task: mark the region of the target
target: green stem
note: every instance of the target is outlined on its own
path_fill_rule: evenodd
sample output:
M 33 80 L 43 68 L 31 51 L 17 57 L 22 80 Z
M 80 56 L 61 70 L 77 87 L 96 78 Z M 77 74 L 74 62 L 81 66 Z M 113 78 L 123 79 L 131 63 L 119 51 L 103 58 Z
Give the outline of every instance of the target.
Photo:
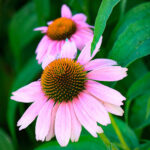
M 104 133 L 99 134 L 100 137 L 104 143 L 107 147 L 111 148 L 111 150 L 117 150 L 117 148 L 113 145 L 112 144 Z
M 119 139 L 121 144 L 122 144 L 124 149 L 126 150 L 130 150 L 130 149 L 126 143 L 123 137 L 121 132 L 120 131 L 120 130 L 117 125 L 112 115 L 110 113 L 111 122 L 114 129 Z

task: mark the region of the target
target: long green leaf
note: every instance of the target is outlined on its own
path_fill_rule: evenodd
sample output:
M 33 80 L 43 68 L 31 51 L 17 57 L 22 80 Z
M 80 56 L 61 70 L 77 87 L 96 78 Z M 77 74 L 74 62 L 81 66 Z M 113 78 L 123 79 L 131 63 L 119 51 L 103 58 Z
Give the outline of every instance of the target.
M 20 53 L 21 53 L 23 48 L 35 37 L 36 37 L 37 34 L 38 33 L 33 31 L 34 28 L 37 27 L 38 23 L 37 15 L 35 10 L 35 6 L 33 2 L 29 2 L 31 3 L 28 3 L 14 15 L 10 23 L 9 30 L 9 37 L 11 49 L 15 57 L 16 62 L 17 61 L 20 60 Z
M 92 54 L 94 50 L 99 39 L 103 33 L 106 25 L 106 23 L 114 7 L 120 0 L 102 0 L 102 2 L 99 9 L 98 14 L 96 18 L 95 24 L 94 35 L 93 41 L 91 45 L 91 54 Z
M 50 0 L 43 0 L 45 1 L 38 0 L 34 0 L 36 10 L 38 18 L 39 25 L 45 25 L 46 20 L 49 19 L 50 15 L 50 8 L 51 4 L 50 6 Z

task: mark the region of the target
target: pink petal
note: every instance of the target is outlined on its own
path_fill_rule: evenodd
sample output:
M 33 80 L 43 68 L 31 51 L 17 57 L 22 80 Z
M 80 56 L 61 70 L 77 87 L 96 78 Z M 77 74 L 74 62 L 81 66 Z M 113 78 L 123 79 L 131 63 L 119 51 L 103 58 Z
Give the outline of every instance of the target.
M 36 101 L 32 104 L 31 105 L 25 112 L 18 122 L 17 125 L 18 126 L 20 126 L 19 130 L 21 130 L 25 128 L 31 123 L 32 123 L 32 122 L 36 117 L 39 113 L 40 111 L 47 99 L 45 96 L 44 98 L 37 101 Z
M 44 71 L 45 67 L 55 59 L 55 57 L 50 55 L 46 55 L 44 58 L 43 62 L 42 63 L 42 67 Z
M 65 17 L 70 18 L 72 17 L 72 13 L 70 9 L 67 5 L 64 4 L 61 9 L 61 17 Z
M 82 42 L 81 37 L 77 36 L 79 35 L 73 34 L 75 35 L 71 35 L 73 36 L 69 39 L 72 41 L 74 41 L 78 49 L 81 50 L 84 46 L 85 44 Z
M 108 66 L 117 65 L 117 62 L 113 60 L 109 59 L 96 59 L 92 60 L 86 64 L 84 66 L 85 70 L 89 70 L 88 71 L 96 69 L 100 67 Z
M 99 50 L 99 48 L 102 42 L 102 36 L 99 40 L 99 42 L 98 42 L 94 51 L 91 57 L 91 48 L 92 38 L 91 41 L 88 42 L 83 49 L 80 54 L 78 58 L 78 62 L 83 65 L 89 62 L 96 54 Z
M 69 106 L 71 115 L 71 141 L 73 142 L 77 142 L 80 136 L 81 130 L 81 125 L 79 121 L 78 121 L 74 111 L 74 109 L 71 102 L 69 102 Z
M 57 103 L 56 103 L 53 108 L 52 111 L 51 120 L 51 124 L 49 129 L 48 134 L 46 137 L 46 141 L 47 141 L 51 140 L 54 136 L 54 126 L 56 114 L 59 104 Z
M 83 48 L 90 40 L 91 42 L 92 37 L 93 39 L 93 34 L 88 32 L 83 32 L 79 31 L 75 33 L 72 37 L 75 37 L 80 40 L 76 41 L 75 41 L 77 44 L 78 45 L 78 41 L 81 46 L 79 47 Z M 80 48 L 80 50 L 81 50 L 81 49 Z
M 51 25 L 49 24 L 53 23 L 53 21 L 49 21 L 48 23 L 47 21 L 47 25 Z
M 82 14 L 83 13 L 79 13 L 75 15 L 71 18 L 76 21 L 81 21 L 85 22 L 87 19 L 86 15 Z
M 37 119 L 35 132 L 36 134 L 36 140 L 39 140 L 44 141 L 48 133 L 51 123 L 51 112 L 53 107 L 54 101 L 52 100 L 50 100 L 46 102 L 40 111 L 40 112 Z
M 56 42 L 52 41 L 49 45 L 47 52 L 47 53 L 43 59 L 42 63 L 42 67 L 43 69 L 50 63 L 55 59 L 56 59 L 57 55 L 57 46 L 59 43 L 60 42 Z
M 64 45 L 62 46 L 61 55 L 60 53 L 61 58 L 69 58 L 74 59 L 75 58 L 77 53 L 77 49 L 75 43 L 73 42 L 66 41 Z
M 38 27 L 33 30 L 36 31 L 41 31 L 42 33 L 46 33 L 48 29 L 48 27 L 46 26 L 42 26 L 44 27 Z
M 83 93 L 83 92 L 79 95 L 79 99 L 80 103 L 88 115 L 94 120 L 98 122 L 103 125 L 111 124 L 110 123 L 110 119 L 108 113 L 103 105 L 96 99 L 92 96 L 86 93 Z
M 104 66 L 106 67 L 99 68 L 90 72 L 87 74 L 87 78 L 90 79 L 102 81 L 117 81 L 122 79 L 127 76 L 127 72 L 126 74 L 127 68 L 123 68 L 119 66 Z
M 55 47 L 56 49 L 55 50 L 56 54 L 55 52 L 56 55 L 61 55 L 59 54 L 61 51 L 61 47 L 62 49 L 61 45 L 62 47 L 61 42 L 62 41 L 57 41 L 57 43 Z
M 15 100 L 15 101 L 27 103 L 37 101 L 35 100 L 40 100 L 38 99 L 44 97 L 44 94 L 41 87 L 41 81 L 36 81 L 34 82 L 33 82 L 27 85 L 12 93 L 14 95 L 10 97 L 12 98 L 11 99 Z
M 36 58 L 37 59 L 39 64 L 43 61 L 43 57 L 45 56 L 50 42 L 50 40 L 47 36 L 46 34 L 42 39 L 38 45 L 37 49 L 36 50 L 37 55 Z
M 104 105 L 107 111 L 113 114 L 120 116 L 122 116 L 124 112 L 122 108 L 120 106 L 112 105 L 114 104 L 104 103 Z
M 66 102 L 62 102 L 59 107 L 56 114 L 55 127 L 55 132 L 56 138 L 60 145 L 62 146 L 66 146 L 69 142 L 69 141 L 71 134 L 71 117 L 69 107 L 67 103 Z
M 85 22 L 76 20 L 75 22 L 78 28 L 82 28 L 85 29 L 90 28 L 94 28 L 94 26 L 92 26 Z
M 75 111 L 75 113 L 77 117 L 77 118 L 84 127 L 85 129 L 89 131 L 89 132 L 92 136 L 97 137 L 97 133 L 95 132 L 101 133 L 102 131 L 102 129 L 98 126 L 97 125 L 96 121 L 91 118 L 85 110 L 80 103 L 80 102 L 79 100 L 75 98 L 72 102 L 73 102 L 73 106 Z
M 86 90 L 94 96 L 98 98 L 101 101 L 106 102 L 117 105 L 119 106 L 123 104 L 122 101 L 126 99 L 125 97 L 121 95 L 118 91 L 115 90 L 100 83 L 93 81 L 88 80 L 87 83 Z

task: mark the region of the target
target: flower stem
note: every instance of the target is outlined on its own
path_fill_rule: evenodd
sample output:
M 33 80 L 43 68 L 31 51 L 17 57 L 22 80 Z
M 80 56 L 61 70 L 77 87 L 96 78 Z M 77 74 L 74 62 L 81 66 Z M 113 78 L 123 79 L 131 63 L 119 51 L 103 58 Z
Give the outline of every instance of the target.
M 130 150 L 130 149 L 126 143 L 123 137 L 121 132 L 120 131 L 120 130 L 117 125 L 112 115 L 110 113 L 111 122 L 114 129 L 119 139 L 121 144 L 122 144 L 124 149 L 126 150 Z
M 103 133 L 99 134 L 99 135 L 105 145 L 112 150 L 117 150 L 117 148 L 112 144 L 104 133 Z

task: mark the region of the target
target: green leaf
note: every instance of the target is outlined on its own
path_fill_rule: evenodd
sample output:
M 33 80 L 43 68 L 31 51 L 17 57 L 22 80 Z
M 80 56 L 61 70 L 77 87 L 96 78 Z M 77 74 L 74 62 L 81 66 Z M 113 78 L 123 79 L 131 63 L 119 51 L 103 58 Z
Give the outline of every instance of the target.
M 37 79 L 38 76 L 41 70 L 41 67 L 38 65 L 36 60 L 34 59 L 36 58 L 32 58 L 26 65 L 24 68 L 16 78 L 16 79 L 13 84 L 11 92 L 12 92 L 31 82 L 33 79 Z M 10 99 L 8 104 L 7 115 L 8 126 L 12 136 L 15 143 L 17 144 L 16 138 L 16 134 L 15 130 L 16 126 L 16 119 L 15 121 L 16 115 L 16 110 L 19 103 Z
M 128 121 L 128 111 L 129 113 L 131 103 L 134 98 L 135 100 L 135 98 L 140 96 L 148 92 L 149 90 L 150 92 L 150 83 L 149 85 L 150 77 L 150 72 L 147 73 L 142 77 L 134 82 L 129 89 L 127 93 L 127 100 L 125 110 L 125 119 L 127 123 Z
M 143 93 L 147 93 L 150 89 L 150 83 L 149 85 L 150 77 L 150 72 L 148 73 L 141 78 L 135 82 L 134 82 L 130 88 L 127 93 L 127 98 L 131 100 L 136 97 L 145 94 Z
M 129 117 L 129 123 L 131 126 L 132 127 L 137 129 L 138 128 L 142 128 L 148 125 L 150 125 L 150 91 L 149 89 L 148 93 L 136 98 L 134 101 L 134 103 L 132 105 L 132 109 L 130 111 L 131 113 Z
M 122 121 L 121 120 L 116 118 L 117 117 L 112 117 L 114 118 L 117 125 L 124 139 L 128 146 L 129 147 L 132 149 L 138 146 L 138 144 L 139 144 L 136 136 L 132 129 L 126 124 Z M 118 136 L 115 131 L 111 123 L 110 125 L 103 127 L 104 131 L 104 132 L 108 138 L 109 138 L 112 143 L 116 143 L 116 145 L 119 145 L 120 142 L 119 141 Z M 122 145 L 119 146 L 122 147 Z
M 9 136 L 1 129 L 0 130 L 0 150 L 14 150 L 12 141 L 11 140 Z
M 97 17 L 96 18 L 95 24 L 94 35 L 93 41 L 91 45 L 91 54 L 92 54 L 94 50 L 99 39 L 103 33 L 106 25 L 106 23 L 114 7 L 120 0 L 103 0 L 100 6 Z
M 45 1 L 38 0 L 34 0 L 35 5 L 38 18 L 38 21 L 40 25 L 45 25 L 46 20 L 49 19 L 50 15 L 50 0 L 43 0 Z
M 36 13 L 35 8 L 35 6 L 33 2 L 29 2 L 31 3 L 28 3 L 14 15 L 10 23 L 9 30 L 9 37 L 11 49 L 12 50 L 16 60 L 19 61 L 20 59 L 20 54 L 23 48 L 36 37 L 37 34 L 38 33 L 33 31 L 34 28 L 37 27 L 38 22 Z
M 114 29 L 111 35 L 110 40 L 108 44 L 108 47 L 111 48 L 111 47 L 114 42 L 115 41 L 116 41 L 121 33 L 125 31 L 125 30 L 130 24 L 134 23 L 139 20 L 143 19 L 143 17 L 150 15 L 150 3 L 148 2 L 149 3 L 144 3 L 135 7 L 128 12 L 127 13 L 122 20 L 120 20 Z
M 34 149 L 37 150 L 47 150 L 51 149 L 60 150 L 76 150 L 78 149 L 85 150 L 83 149 L 94 150 L 92 149 L 97 150 L 107 150 L 106 146 L 104 144 L 100 138 L 94 138 L 91 136 L 81 136 L 78 142 L 74 143 L 70 142 L 67 147 L 61 147 L 58 143 L 57 141 L 51 141 L 41 145 L 38 147 Z M 111 150 L 110 148 L 109 150 Z
M 150 54 L 150 28 L 149 23 L 150 25 L 149 13 L 145 12 L 145 16 L 140 20 L 135 21 L 134 23 L 128 24 L 126 29 L 120 34 L 111 51 L 110 50 L 109 58 L 116 60 L 119 64 L 123 66 L 127 66 L 137 59 L 145 56 L 149 54 Z

